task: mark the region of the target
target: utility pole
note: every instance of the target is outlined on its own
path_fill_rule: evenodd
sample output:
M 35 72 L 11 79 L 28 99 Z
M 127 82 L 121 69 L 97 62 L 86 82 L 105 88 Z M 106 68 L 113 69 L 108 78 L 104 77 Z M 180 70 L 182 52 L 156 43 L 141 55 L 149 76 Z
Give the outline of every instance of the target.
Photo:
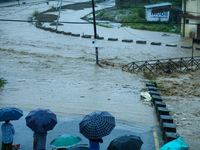
M 56 29 L 57 31 L 58 25 L 60 14 L 62 4 L 62 0 L 61 1 L 59 10 L 58 19 L 57 17 Z
M 94 4 L 94 0 L 92 0 L 93 14 L 93 18 L 94 32 L 94 41 L 96 56 L 96 64 L 99 64 L 98 59 L 98 49 L 97 38 L 97 34 L 96 31 L 97 33 L 96 28 L 96 22 L 95 15 L 95 11 L 94 6 L 95 8 Z
M 185 16 L 183 16 L 183 37 L 185 37 L 185 25 L 186 21 Z M 182 15 L 186 15 L 186 0 L 184 0 L 184 14 Z
M 58 0 L 56 8 L 56 12 L 57 11 L 58 5 L 60 0 Z

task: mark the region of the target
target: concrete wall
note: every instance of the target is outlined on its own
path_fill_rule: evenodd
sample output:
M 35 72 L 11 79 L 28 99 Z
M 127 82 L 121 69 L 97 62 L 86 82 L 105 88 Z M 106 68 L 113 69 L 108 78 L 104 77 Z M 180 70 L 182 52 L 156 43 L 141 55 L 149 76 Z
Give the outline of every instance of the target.
M 185 37 L 195 37 L 196 39 L 197 35 L 197 25 L 194 24 L 200 24 L 200 19 L 189 18 L 185 18 L 185 20 L 189 22 L 189 24 L 186 23 L 185 26 Z M 200 16 L 200 0 L 186 0 L 186 13 L 192 15 L 196 16 Z M 181 23 L 181 34 L 183 37 L 184 20 L 182 17 L 181 21 L 182 25 Z M 182 2 L 182 9 L 184 12 L 184 0 Z
M 185 37 L 192 37 L 196 38 L 197 36 L 197 25 L 196 24 L 200 23 L 200 19 L 187 18 L 185 19 L 189 21 L 189 24 L 186 24 L 185 27 Z

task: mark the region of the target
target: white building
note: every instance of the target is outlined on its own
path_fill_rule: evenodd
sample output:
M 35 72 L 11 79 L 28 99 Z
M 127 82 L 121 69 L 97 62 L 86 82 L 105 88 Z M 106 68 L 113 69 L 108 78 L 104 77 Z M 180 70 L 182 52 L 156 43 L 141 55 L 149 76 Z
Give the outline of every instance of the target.
M 169 21 L 170 13 L 171 6 L 172 4 L 167 2 L 166 3 L 162 3 L 158 4 L 148 5 L 144 6 L 145 10 L 145 17 L 147 20 L 148 21 L 156 21 L 167 22 Z

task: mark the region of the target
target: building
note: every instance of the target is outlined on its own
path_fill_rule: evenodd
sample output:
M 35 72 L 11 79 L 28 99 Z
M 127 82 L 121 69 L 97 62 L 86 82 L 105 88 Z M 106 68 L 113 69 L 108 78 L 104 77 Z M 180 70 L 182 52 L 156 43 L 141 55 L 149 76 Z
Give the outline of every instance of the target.
M 182 6 L 183 14 L 181 20 L 181 34 L 184 38 L 185 37 L 200 38 L 200 0 L 183 0 L 182 2 Z
M 173 4 L 166 2 L 168 3 L 162 3 L 158 4 L 148 5 L 144 6 L 145 10 L 145 17 L 147 21 L 156 21 L 167 22 L 169 21 L 171 6 Z

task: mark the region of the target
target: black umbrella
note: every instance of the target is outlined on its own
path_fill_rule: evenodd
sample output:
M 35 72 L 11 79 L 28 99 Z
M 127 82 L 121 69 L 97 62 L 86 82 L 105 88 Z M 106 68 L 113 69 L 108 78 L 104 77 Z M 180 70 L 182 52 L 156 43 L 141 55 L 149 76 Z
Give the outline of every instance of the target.
M 90 150 L 90 149 L 87 144 L 79 144 L 70 148 L 68 149 L 71 150 Z
M 143 142 L 140 138 L 140 137 L 133 135 L 123 135 L 125 136 L 121 136 L 117 138 L 112 141 L 111 142 L 108 147 L 107 149 L 110 150 L 140 150 L 141 146 L 143 143 Z
M 100 139 L 105 136 L 110 134 L 113 129 L 114 129 L 115 125 L 115 117 L 110 114 L 109 112 L 105 111 L 96 111 L 90 114 L 85 116 L 81 122 L 79 124 L 80 133 L 84 135 L 86 138 L 91 139 Z

